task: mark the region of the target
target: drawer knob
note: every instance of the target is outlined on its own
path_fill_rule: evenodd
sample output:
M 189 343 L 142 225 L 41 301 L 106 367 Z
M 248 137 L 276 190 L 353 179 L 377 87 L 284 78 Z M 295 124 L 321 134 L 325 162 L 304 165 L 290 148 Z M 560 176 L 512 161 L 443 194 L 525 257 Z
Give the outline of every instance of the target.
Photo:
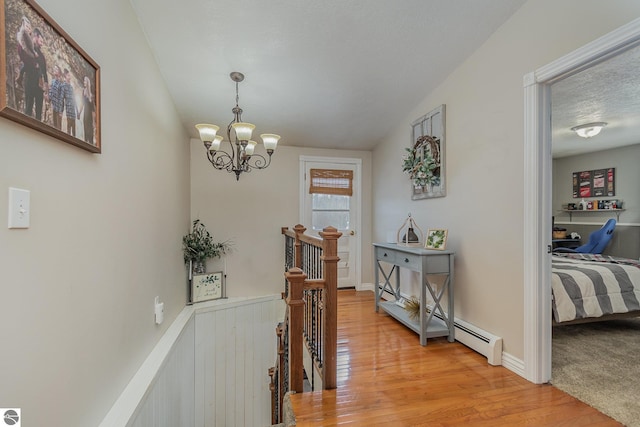
M 407 258 L 406 257 L 404 261 L 406 262 L 404 263 L 407 263 L 409 262 L 409 259 Z
M 386 257 L 389 255 L 386 253 L 384 253 L 383 256 Z

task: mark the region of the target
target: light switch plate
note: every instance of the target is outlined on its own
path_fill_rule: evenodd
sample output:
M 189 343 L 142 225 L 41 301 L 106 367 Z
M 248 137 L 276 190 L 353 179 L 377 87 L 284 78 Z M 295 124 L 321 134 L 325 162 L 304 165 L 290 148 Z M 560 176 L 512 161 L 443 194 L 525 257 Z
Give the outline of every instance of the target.
M 9 187 L 9 200 L 8 223 L 8 229 L 25 228 L 29 228 L 30 218 L 30 191 L 21 189 Z

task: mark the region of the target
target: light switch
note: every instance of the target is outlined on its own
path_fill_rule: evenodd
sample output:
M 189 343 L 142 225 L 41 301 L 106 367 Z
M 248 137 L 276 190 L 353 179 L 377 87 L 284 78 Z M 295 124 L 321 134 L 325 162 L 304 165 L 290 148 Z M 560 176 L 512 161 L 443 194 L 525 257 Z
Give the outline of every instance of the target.
M 14 188 L 9 187 L 9 200 L 8 223 L 8 228 L 12 229 L 17 228 L 29 228 L 30 218 L 30 191 L 22 189 Z

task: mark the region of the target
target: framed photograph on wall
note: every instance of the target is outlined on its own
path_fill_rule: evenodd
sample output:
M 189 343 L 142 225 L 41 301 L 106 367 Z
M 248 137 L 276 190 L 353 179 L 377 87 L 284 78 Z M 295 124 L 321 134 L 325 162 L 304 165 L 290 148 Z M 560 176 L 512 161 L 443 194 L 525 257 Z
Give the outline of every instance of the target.
M 194 274 L 191 281 L 191 301 L 192 303 L 223 298 L 224 294 L 223 290 L 224 282 L 224 275 L 222 271 L 217 272 L 200 274 Z
M 445 176 L 445 106 L 444 104 L 415 120 L 411 125 L 411 146 L 407 149 L 408 153 L 404 160 L 403 171 L 409 174 L 411 180 L 412 200 L 440 197 L 446 196 Z
M 447 229 L 428 229 L 428 230 L 425 242 L 425 249 L 441 250 L 445 250 L 446 246 L 448 231 Z
M 100 88 L 100 67 L 34 0 L 0 0 L 1 47 L 0 56 L 0 115 L 53 137 L 94 153 L 101 153 Z

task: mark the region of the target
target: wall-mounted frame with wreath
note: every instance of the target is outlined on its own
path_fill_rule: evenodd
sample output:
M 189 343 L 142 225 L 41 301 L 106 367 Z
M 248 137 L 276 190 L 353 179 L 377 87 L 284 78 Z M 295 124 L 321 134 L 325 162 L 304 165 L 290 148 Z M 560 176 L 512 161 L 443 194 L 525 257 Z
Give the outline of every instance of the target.
M 407 173 L 411 180 L 412 196 L 413 200 L 429 198 L 442 197 L 446 196 L 445 185 L 445 106 L 444 104 L 411 123 L 411 146 L 405 149 L 407 154 L 403 157 L 403 172 Z

